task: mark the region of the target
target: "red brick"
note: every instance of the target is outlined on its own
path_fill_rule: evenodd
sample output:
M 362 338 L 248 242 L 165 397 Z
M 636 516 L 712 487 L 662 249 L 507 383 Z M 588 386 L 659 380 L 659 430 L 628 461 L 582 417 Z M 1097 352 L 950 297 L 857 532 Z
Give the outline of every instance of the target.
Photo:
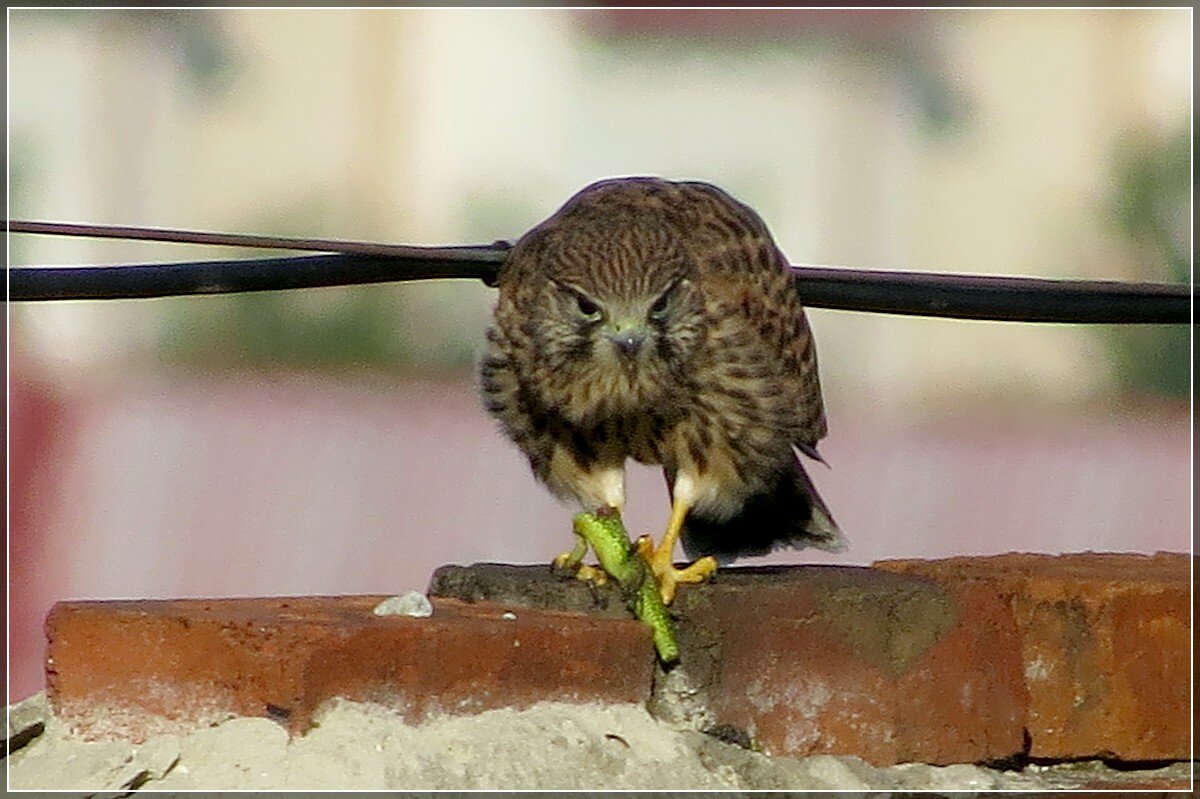
M 889 561 L 875 564 L 877 568 L 929 577 L 947 585 L 988 585 L 1010 603 L 1020 632 L 1023 671 L 1029 696 L 1028 726 L 1031 757 L 1061 759 L 1104 757 L 1135 761 L 1187 759 L 1190 755 L 1190 581 L 1188 556 L 1180 554 L 1137 555 L 1088 553 L 1059 556 L 1013 554 L 982 558 L 956 558 L 940 561 Z
M 385 597 L 360 597 L 139 601 L 65 602 L 56 605 L 47 620 L 49 697 L 57 714 L 84 736 L 142 739 L 156 732 L 210 723 L 233 716 L 273 716 L 295 733 L 308 729 L 315 708 L 331 697 L 383 702 L 414 722 L 434 713 L 472 713 L 500 706 L 523 707 L 540 700 L 619 703 L 646 701 L 652 680 L 653 652 L 646 629 L 636 620 L 594 618 L 572 613 L 522 609 L 506 620 L 507 606 L 435 598 L 432 617 L 374 616 L 372 608 Z
M 711 583 L 681 591 L 675 607 L 680 614 L 681 666 L 706 694 L 717 724 L 745 730 L 771 755 L 855 754 L 877 765 L 913 761 L 943 764 L 1007 758 L 1022 752 L 1025 698 L 1016 630 L 1009 607 L 990 590 L 973 587 L 949 590 L 929 580 L 852 567 L 796 567 L 783 569 L 725 570 Z
M 718 724 L 745 730 L 772 754 L 856 754 L 876 764 L 910 761 L 945 763 L 1003 759 L 1022 752 L 1026 726 L 1034 737 L 1033 757 L 1114 756 L 1140 760 L 1179 758 L 1160 749 L 1129 747 L 1130 732 L 1141 743 L 1167 740 L 1144 706 L 1160 702 L 1160 716 L 1187 707 L 1187 560 L 1177 558 L 1015 557 L 929 563 L 891 562 L 877 568 L 815 567 L 722 570 L 712 583 L 686 587 L 675 603 L 682 654 L 680 673 L 689 676 Z M 203 723 L 234 715 L 275 715 L 296 732 L 306 729 L 319 703 L 334 696 L 385 702 L 413 721 L 438 712 L 467 713 L 499 706 L 524 706 L 543 700 L 645 702 L 655 672 L 648 635 L 626 612 L 614 587 L 598 592 L 535 567 L 478 566 L 435 577 L 433 618 L 376 617 L 369 611 L 382 597 L 61 603 L 48 619 L 50 693 L 57 712 L 85 734 L 141 737 L 160 728 Z M 1069 728 L 1046 730 L 1053 713 L 1063 714 L 1061 691 L 1081 686 L 1086 700 L 1106 703 L 1107 718 L 1127 729 L 1114 731 L 1087 716 L 1094 708 L 1067 708 Z M 1065 667 L 1078 679 L 1064 688 L 1040 672 L 1059 677 Z M 1102 734 L 1122 745 L 1101 749 L 1088 737 Z M 446 594 L 455 591 L 476 602 L 462 602 Z M 516 609 L 515 621 L 501 618 L 508 608 Z

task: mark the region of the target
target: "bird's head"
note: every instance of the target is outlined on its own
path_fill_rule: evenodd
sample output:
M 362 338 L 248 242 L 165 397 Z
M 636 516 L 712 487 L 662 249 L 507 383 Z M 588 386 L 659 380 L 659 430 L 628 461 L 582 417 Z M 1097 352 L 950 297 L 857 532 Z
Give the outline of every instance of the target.
M 519 314 L 533 347 L 533 354 L 547 375 L 546 386 L 559 390 L 576 417 L 613 412 L 639 412 L 652 403 L 667 401 L 680 390 L 681 377 L 704 333 L 701 295 L 692 279 L 695 267 L 670 227 L 659 220 L 604 216 L 589 224 L 575 224 L 552 231 L 523 254 L 529 261 Z

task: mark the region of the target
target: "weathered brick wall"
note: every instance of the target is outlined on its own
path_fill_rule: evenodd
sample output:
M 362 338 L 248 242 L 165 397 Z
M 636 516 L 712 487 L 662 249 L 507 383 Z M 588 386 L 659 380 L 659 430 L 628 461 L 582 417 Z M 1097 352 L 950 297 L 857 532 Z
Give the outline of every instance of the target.
M 59 603 L 47 619 L 49 691 L 55 711 L 84 735 L 143 738 L 155 731 L 238 715 L 270 716 L 302 734 L 322 700 L 337 696 L 389 704 L 414 722 L 432 713 L 472 713 L 499 706 L 527 706 L 539 700 L 645 702 L 665 716 L 693 714 L 698 724 L 752 739 L 770 754 L 856 754 L 872 762 L 986 762 L 1021 756 L 1056 759 L 1104 757 L 1133 761 L 1179 759 L 1189 757 L 1190 565 L 1187 555 L 1081 555 L 884 562 L 872 567 L 793 567 L 724 570 L 715 581 L 683 591 L 674 606 L 683 659 L 669 674 L 656 666 L 647 630 L 627 616 L 616 594 L 552 576 L 545 567 L 447 567 L 434 576 L 432 617 L 375 616 L 375 596 Z

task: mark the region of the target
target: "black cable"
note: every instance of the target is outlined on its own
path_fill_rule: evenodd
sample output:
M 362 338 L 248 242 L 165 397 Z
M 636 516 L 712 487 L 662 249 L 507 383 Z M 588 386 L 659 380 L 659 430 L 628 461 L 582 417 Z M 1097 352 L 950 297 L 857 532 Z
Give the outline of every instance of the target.
M 8 232 L 72 237 L 116 239 L 217 246 L 402 257 L 435 260 L 460 260 L 464 258 L 503 261 L 508 244 L 498 244 L 494 247 L 449 247 L 402 245 L 350 240 L 303 237 L 288 237 L 131 226 L 99 225 L 16 220 L 7 220 L 6 225 Z
M 258 259 L 79 267 L 14 267 L 9 270 L 9 297 L 13 301 L 84 300 L 123 299 L 280 290 L 443 278 L 473 278 L 493 282 L 499 265 L 495 260 L 463 259 L 456 260 L 343 254 Z M 487 248 L 462 248 L 465 253 Z M 502 249 L 488 252 L 504 254 Z
M 1178 324 L 1191 322 L 1189 287 L 1181 285 L 898 272 L 821 267 L 792 267 L 807 307 L 899 314 L 1021 322 Z M 10 300 L 18 301 L 123 299 L 292 289 L 445 278 L 475 278 L 494 286 L 504 250 L 502 244 L 491 247 L 462 248 L 459 260 L 334 254 L 260 259 L 85 267 L 16 267 L 9 270 Z
M 123 299 L 292 289 L 443 278 L 474 278 L 494 286 L 511 244 L 504 242 L 481 246 L 423 247 L 321 239 L 300 239 L 157 229 L 9 221 L 10 232 L 117 238 L 292 249 L 335 250 L 335 254 L 257 259 L 78 267 L 9 267 L 9 300 L 25 301 Z M 823 267 L 793 266 L 806 305 L 819 308 L 998 321 L 1140 324 L 1178 324 L 1191 322 L 1191 288 L 1185 285 L 906 272 Z
M 1060 280 L 1020 277 L 902 272 L 812 267 L 793 267 L 806 306 L 886 313 L 998 321 L 1071 323 L 1138 324 L 1184 324 L 1192 322 L 1191 305 L 1192 294 L 1187 285 L 1104 281 Z

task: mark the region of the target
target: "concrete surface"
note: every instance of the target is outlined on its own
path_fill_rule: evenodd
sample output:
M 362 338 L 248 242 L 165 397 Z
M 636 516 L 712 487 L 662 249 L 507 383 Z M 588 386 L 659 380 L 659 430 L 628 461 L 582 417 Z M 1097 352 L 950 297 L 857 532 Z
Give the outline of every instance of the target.
M 324 707 L 318 728 L 292 741 L 280 725 L 265 719 L 237 718 L 181 736 L 161 736 L 139 744 L 120 741 L 89 742 L 76 738 L 51 716 L 41 693 L 9 708 L 9 740 L 20 740 L 23 730 L 44 729 L 9 757 L 10 790 L 56 789 L 68 791 L 266 789 L 520 789 L 965 790 L 1052 790 L 1109 782 L 1112 787 L 1163 779 L 1188 780 L 1186 762 L 1152 770 L 1118 772 L 1094 763 L 1006 771 L 964 764 L 943 767 L 909 764 L 876 769 L 855 757 L 770 758 L 700 733 L 665 726 L 637 705 L 584 706 L 544 703 L 523 711 L 493 710 L 471 717 L 439 718 L 408 726 L 394 713 L 378 706 L 338 701 Z

